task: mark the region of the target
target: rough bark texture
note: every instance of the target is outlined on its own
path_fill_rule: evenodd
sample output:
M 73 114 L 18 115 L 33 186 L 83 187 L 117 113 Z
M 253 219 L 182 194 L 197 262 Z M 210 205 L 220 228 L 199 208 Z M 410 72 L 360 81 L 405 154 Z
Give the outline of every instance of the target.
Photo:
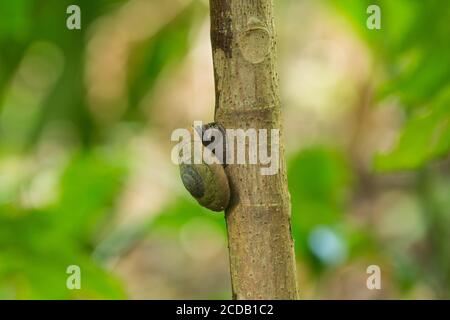
M 276 175 L 260 175 L 260 165 L 227 165 L 226 170 L 232 192 L 231 203 L 226 211 L 233 296 L 234 299 L 297 299 L 297 291 L 295 262 L 290 223 L 290 198 L 287 186 L 282 133 L 278 81 L 276 66 L 276 37 L 274 28 L 272 0 L 210 0 L 211 20 L 211 37 L 213 52 L 216 92 L 215 120 L 225 128 L 242 128 L 269 129 L 276 128 L 280 128 L 280 169 Z

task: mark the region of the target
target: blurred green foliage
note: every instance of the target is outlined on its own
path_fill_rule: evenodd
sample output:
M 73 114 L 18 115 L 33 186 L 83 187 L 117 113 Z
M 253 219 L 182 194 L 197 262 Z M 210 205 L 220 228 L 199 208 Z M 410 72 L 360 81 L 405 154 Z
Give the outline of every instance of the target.
M 376 60 L 383 72 L 384 79 L 377 86 L 377 98 L 381 100 L 392 95 L 398 98 L 405 109 L 406 123 L 398 143 L 391 153 L 377 157 L 374 166 L 381 171 L 418 168 L 432 160 L 447 155 L 450 148 L 450 41 L 450 29 L 446 24 L 450 17 L 450 7 L 445 0 L 419 1 L 421 0 L 376 1 L 362 0 L 363 1 L 341 0 L 330 2 L 344 15 L 348 17 L 356 31 L 371 47 Z M 366 27 L 367 14 L 366 9 L 370 4 L 377 4 L 381 9 L 381 30 L 374 31 Z
M 26 210 L 10 204 L 2 204 L 0 219 L 0 289 L 1 298 L 46 298 L 50 299 L 73 298 L 123 298 L 124 294 L 119 283 L 91 261 L 90 254 L 93 249 L 93 241 L 100 226 L 104 225 L 111 213 L 112 202 L 118 192 L 125 172 L 123 167 L 113 163 L 101 155 L 91 154 L 75 155 L 61 176 L 59 200 L 52 206 L 38 210 L 31 209 Z M 71 291 L 66 289 L 67 267 L 72 264 L 79 265 L 89 286 L 82 286 L 80 291 Z
M 209 213 L 186 196 L 177 196 L 159 212 L 142 223 L 117 229 L 111 224 L 117 209 L 116 200 L 123 191 L 132 163 L 119 147 L 110 147 L 116 129 L 98 122 L 89 111 L 84 76 L 90 27 L 128 2 L 119 0 L 76 1 L 82 9 L 83 29 L 69 32 L 65 27 L 66 9 L 73 1 L 50 0 L 44 1 L 17 0 L 0 2 L 0 298 L 112 298 L 126 298 L 124 286 L 106 267 L 109 259 L 125 254 L 149 235 L 168 231 L 176 238 L 184 226 L 200 217 L 217 228 L 225 240 L 226 232 L 223 216 Z M 444 0 L 372 0 L 322 1 L 334 14 L 346 17 L 353 30 L 367 44 L 374 59 L 375 104 L 390 99 L 398 100 L 404 114 L 404 123 L 397 143 L 389 153 L 376 155 L 370 178 L 394 171 L 414 172 L 414 182 L 407 189 L 417 200 L 427 228 L 425 237 L 426 254 L 417 258 L 400 245 L 384 248 L 369 227 L 356 222 L 351 209 L 363 182 L 351 158 L 340 146 L 319 144 L 297 151 L 288 159 L 288 177 L 292 203 L 292 227 L 298 261 L 312 271 L 314 279 L 320 279 L 327 270 L 335 270 L 349 261 L 377 256 L 382 261 L 390 257 L 394 262 L 394 281 L 404 293 L 421 281 L 428 281 L 442 298 L 450 295 L 450 228 L 449 180 L 429 167 L 448 155 L 450 148 L 450 5 Z M 203 1 L 194 1 L 159 28 L 156 33 L 137 44 L 130 56 L 126 83 L 128 108 L 119 120 L 124 123 L 132 122 L 138 132 L 150 125 L 137 105 L 154 86 L 165 69 L 180 63 L 190 50 L 190 39 L 199 29 L 200 21 L 207 16 L 208 8 Z M 56 179 L 58 193 L 45 205 L 36 205 L 25 197 L 41 167 L 31 165 L 46 158 L 46 144 L 51 138 L 68 145 L 62 160 L 52 159 L 62 168 Z M 72 264 L 80 265 L 83 273 L 83 289 L 72 291 L 66 289 L 66 267 Z M 382 30 L 374 31 L 366 28 L 368 4 L 378 4 L 382 9 Z M 24 82 L 21 65 L 26 57 L 32 57 L 31 67 L 38 65 L 46 70 L 31 69 L 31 74 L 47 76 Z M 52 136 L 48 131 L 55 126 L 65 128 Z M 211 296 L 222 297 L 227 296 L 218 289 Z M 49 151 L 48 157 L 57 156 Z
M 351 256 L 360 256 L 369 255 L 376 247 L 368 231 L 357 227 L 349 221 L 346 216 L 355 183 L 355 178 L 348 161 L 340 151 L 322 146 L 317 146 L 300 152 L 289 161 L 288 168 L 288 178 L 293 212 L 292 229 L 296 246 L 297 258 L 311 263 L 313 271 L 320 272 L 328 266 L 339 265 Z M 329 233 L 336 244 L 325 242 L 314 245 L 314 239 L 316 234 L 324 236 L 324 240 Z M 327 255 L 321 254 L 319 250 L 331 250 Z M 325 235 L 321 232 L 326 229 Z

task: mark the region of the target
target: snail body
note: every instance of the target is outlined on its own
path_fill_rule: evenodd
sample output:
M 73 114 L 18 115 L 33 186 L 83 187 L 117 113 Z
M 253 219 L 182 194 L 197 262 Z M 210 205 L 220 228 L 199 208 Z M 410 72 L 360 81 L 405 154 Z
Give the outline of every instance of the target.
M 197 200 L 199 204 L 213 211 L 219 212 L 226 209 L 230 200 L 230 189 L 227 176 L 222 163 L 211 150 L 200 141 L 194 138 L 189 142 L 189 146 L 181 148 L 180 152 L 180 156 L 183 160 L 180 164 L 180 176 L 184 186 L 193 197 Z M 193 136 L 200 133 L 190 130 Z M 182 153 L 189 152 L 188 155 Z

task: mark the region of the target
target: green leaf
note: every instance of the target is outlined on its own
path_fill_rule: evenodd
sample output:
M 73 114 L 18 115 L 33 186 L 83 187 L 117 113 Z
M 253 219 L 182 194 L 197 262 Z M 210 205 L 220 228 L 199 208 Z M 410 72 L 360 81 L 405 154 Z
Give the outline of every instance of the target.
M 119 282 L 96 264 L 90 256 L 90 251 L 72 238 L 64 235 L 57 239 L 48 240 L 46 236 L 52 230 L 58 227 L 51 218 L 53 217 L 45 212 L 24 212 L 18 216 L 0 216 L 0 298 L 33 299 L 106 298 L 113 299 L 125 297 Z M 66 270 L 69 265 L 78 265 L 81 270 L 81 290 L 69 290 L 66 286 L 67 277 Z
M 421 111 L 413 114 L 407 121 L 396 146 L 389 153 L 377 155 L 375 159 L 375 168 L 380 171 L 387 171 L 407 169 L 408 170 L 416 169 L 424 165 L 431 160 L 447 155 L 450 150 L 450 86 L 447 90 Z
M 99 223 L 103 221 L 111 211 L 117 195 L 122 185 L 125 174 L 125 170 L 124 166 L 109 159 L 106 156 L 99 153 L 91 152 L 93 153 L 81 154 L 76 155 L 68 166 L 60 181 L 61 192 L 59 201 L 52 210 L 55 222 L 59 227 L 54 231 L 58 234 L 63 234 L 78 237 L 82 239 L 90 239 L 95 231 Z

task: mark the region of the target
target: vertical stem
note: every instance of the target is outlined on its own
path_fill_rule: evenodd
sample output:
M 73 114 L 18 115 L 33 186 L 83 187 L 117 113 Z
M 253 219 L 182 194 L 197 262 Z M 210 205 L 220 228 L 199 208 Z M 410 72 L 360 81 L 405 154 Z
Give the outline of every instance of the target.
M 227 129 L 268 129 L 268 138 L 272 129 L 280 129 L 280 159 L 278 172 L 273 175 L 261 175 L 261 164 L 233 164 L 225 167 L 232 193 L 230 206 L 226 210 L 233 298 L 238 299 L 294 299 L 298 298 L 297 289 L 294 250 L 290 224 L 290 198 L 287 185 L 278 83 L 278 75 L 276 69 L 276 37 L 274 28 L 272 0 L 210 0 L 211 20 L 211 38 L 213 53 L 216 95 L 215 120 Z

